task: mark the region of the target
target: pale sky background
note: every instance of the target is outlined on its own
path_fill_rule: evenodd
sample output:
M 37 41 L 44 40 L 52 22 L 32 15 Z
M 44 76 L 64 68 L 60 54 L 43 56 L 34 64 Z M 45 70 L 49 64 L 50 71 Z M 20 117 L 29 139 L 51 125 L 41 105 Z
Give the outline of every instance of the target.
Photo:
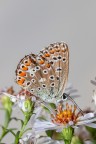
M 71 0 L 73 1 L 67 0 L 27 0 L 0 0 L 0 88 L 8 87 L 12 85 L 17 89 L 19 86 L 14 82 L 15 76 L 15 70 L 17 65 L 21 58 L 28 54 L 33 53 L 37 54 L 43 47 L 47 46 L 51 43 L 62 41 L 66 42 L 69 46 L 70 55 L 69 80 L 78 91 L 81 97 L 76 99 L 77 104 L 82 108 L 85 108 L 92 105 L 91 100 L 92 92 L 96 87 L 90 84 L 90 80 L 96 76 L 96 0 L 87 1 L 89 0 Z M 0 119 L 4 119 L 1 116 Z

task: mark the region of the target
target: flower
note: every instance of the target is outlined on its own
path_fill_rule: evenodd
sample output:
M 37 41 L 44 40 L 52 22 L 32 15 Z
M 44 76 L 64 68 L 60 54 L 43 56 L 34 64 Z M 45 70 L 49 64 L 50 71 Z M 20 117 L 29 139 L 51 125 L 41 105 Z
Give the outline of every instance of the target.
M 13 103 L 10 99 L 9 97 L 8 97 L 4 94 L 2 93 L 7 92 L 9 94 L 14 94 L 14 90 L 13 87 L 9 87 L 8 89 L 4 89 L 0 91 L 0 101 L 4 108 L 9 111 L 10 114 L 12 111 Z
M 54 140 L 53 140 L 50 138 L 46 136 L 35 135 L 35 137 L 32 136 L 32 133 L 28 133 L 25 137 L 19 140 L 19 143 L 22 144 L 61 144 L 61 142 Z
M 34 108 L 34 104 L 36 100 L 37 99 L 28 92 L 24 90 L 19 90 L 21 91 L 17 94 L 11 94 L 6 91 L 4 93 L 4 90 L 1 94 L 1 96 L 5 97 L 3 96 L 5 96 L 11 99 L 9 100 L 16 105 L 18 105 L 20 109 L 24 112 L 31 112 L 32 108 L 33 106 Z
M 47 120 L 46 118 L 41 120 L 39 119 L 37 119 L 33 127 L 33 128 L 37 134 L 38 133 L 41 131 L 52 130 L 57 130 L 55 131 L 60 132 L 65 128 L 70 127 L 70 126 L 74 128 L 79 126 L 82 125 L 86 125 L 94 127 L 96 127 L 96 124 L 92 123 L 96 121 L 96 119 L 95 114 L 91 112 L 86 114 L 82 115 L 80 111 L 78 113 L 78 110 L 76 106 L 75 105 L 71 105 L 67 103 L 65 104 L 67 105 L 62 106 L 64 105 L 60 103 L 56 108 L 56 109 L 53 114 L 52 112 L 50 116 L 51 118 L 51 120 Z
M 19 140 L 19 143 L 22 144 L 31 144 L 29 143 L 35 144 L 32 142 L 34 141 L 30 139 L 32 135 L 31 133 L 28 133 L 25 137 Z
M 68 103 L 66 103 L 66 107 L 63 111 L 62 105 L 60 104 L 57 109 L 57 111 L 55 115 L 52 115 L 52 119 L 53 123 L 63 124 L 64 125 L 76 123 L 80 113 L 76 113 L 76 108 L 75 104 L 73 109 L 72 110 L 72 105 L 70 106 L 69 107 Z

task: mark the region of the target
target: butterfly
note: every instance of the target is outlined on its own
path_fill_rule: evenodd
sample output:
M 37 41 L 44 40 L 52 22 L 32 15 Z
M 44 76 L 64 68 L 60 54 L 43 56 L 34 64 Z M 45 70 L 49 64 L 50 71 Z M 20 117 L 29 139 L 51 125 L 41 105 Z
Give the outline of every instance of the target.
M 37 96 L 45 101 L 45 100 L 49 100 L 53 98 L 59 98 L 63 95 L 67 80 L 68 80 L 69 64 L 69 51 L 68 46 L 66 43 L 62 42 L 58 42 L 58 43 L 51 44 L 47 47 L 46 47 L 41 51 L 40 51 L 38 55 L 32 54 L 26 55 L 19 63 L 16 70 L 16 83 L 22 87 L 24 89 L 28 91 L 32 94 L 36 96 Z

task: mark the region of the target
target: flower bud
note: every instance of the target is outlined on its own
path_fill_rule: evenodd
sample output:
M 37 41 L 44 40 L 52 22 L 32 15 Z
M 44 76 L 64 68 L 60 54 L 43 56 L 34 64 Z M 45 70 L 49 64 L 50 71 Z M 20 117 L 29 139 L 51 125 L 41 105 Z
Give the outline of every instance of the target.
M 4 108 L 10 112 L 12 111 L 12 107 L 13 103 L 12 102 L 8 96 L 2 96 L 1 101 L 2 104 Z
M 33 111 L 34 105 L 34 104 L 30 99 L 29 101 L 28 99 L 24 101 L 22 106 L 22 110 L 26 113 L 27 111 L 29 113 Z

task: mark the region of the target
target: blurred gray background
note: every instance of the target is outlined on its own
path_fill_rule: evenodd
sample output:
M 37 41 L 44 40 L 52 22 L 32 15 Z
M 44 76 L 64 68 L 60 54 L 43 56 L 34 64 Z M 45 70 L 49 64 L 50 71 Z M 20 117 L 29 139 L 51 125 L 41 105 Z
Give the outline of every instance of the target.
M 12 1 L 14 0 L 0 0 L 0 88 L 8 87 L 13 85 L 17 90 L 19 86 L 14 82 L 15 76 L 15 70 L 17 65 L 21 58 L 28 54 L 33 53 L 37 54 L 43 47 L 47 46 L 51 43 L 62 41 L 66 42 L 69 46 L 70 50 L 70 58 L 69 79 L 69 83 L 70 81 L 77 90 L 78 88 L 78 93 L 82 96 L 76 99 L 77 104 L 82 108 L 85 108 L 92 105 L 91 100 L 92 92 L 95 87 L 90 82 L 96 75 L 96 1 L 94 0 L 89 1 L 87 0 L 57 0 L 18 0 Z M 3 120 L 3 115 L 1 113 L 0 120 Z M 15 113 L 19 113 L 16 110 Z

